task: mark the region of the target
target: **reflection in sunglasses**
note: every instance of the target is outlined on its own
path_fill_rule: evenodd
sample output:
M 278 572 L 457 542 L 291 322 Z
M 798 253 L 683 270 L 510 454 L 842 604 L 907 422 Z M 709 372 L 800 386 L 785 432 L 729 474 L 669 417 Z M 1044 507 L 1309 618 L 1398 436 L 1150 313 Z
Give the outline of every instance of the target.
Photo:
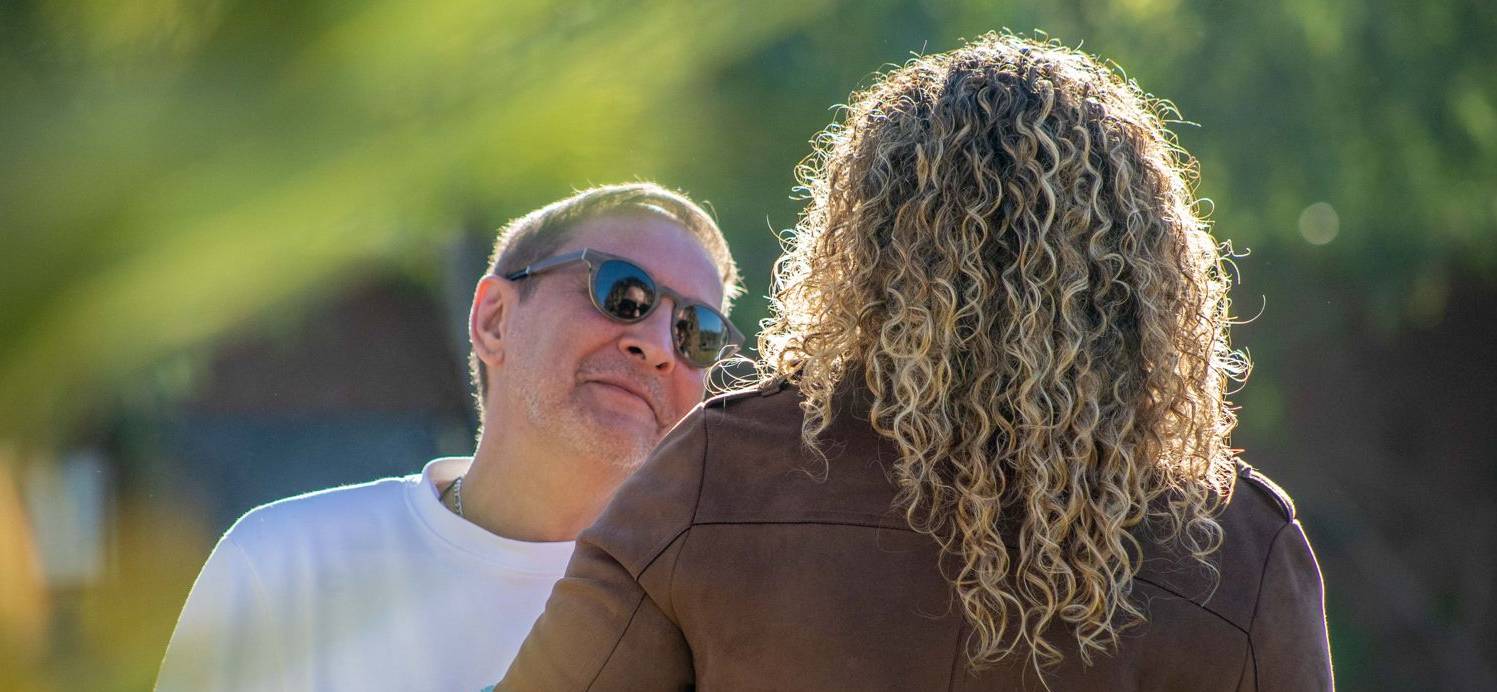
M 693 359 L 700 358 L 700 353 L 708 347 L 707 340 L 699 329 L 698 318 L 698 311 L 694 309 L 688 309 L 680 312 L 674 327 L 678 351 L 691 354 Z
M 618 318 L 630 320 L 642 318 L 649 312 L 655 300 L 654 294 L 637 279 L 627 278 L 620 278 L 612 284 L 603 302 L 608 311 Z

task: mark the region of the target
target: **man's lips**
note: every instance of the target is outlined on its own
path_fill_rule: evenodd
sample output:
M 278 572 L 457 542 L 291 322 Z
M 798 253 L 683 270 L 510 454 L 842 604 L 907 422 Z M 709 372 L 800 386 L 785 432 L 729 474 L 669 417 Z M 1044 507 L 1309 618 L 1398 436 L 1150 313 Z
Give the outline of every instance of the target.
M 633 396 L 640 400 L 651 412 L 658 422 L 658 410 L 652 398 L 636 383 L 623 379 L 602 377 L 604 378 L 593 378 L 586 381 L 590 383 L 616 389 Z

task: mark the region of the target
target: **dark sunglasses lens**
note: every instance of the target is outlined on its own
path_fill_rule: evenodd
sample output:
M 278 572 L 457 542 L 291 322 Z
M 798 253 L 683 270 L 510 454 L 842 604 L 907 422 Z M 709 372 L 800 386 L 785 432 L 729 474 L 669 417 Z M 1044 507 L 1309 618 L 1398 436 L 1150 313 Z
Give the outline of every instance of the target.
M 688 362 L 698 367 L 708 367 L 721 358 L 730 343 L 730 331 L 724 316 L 701 305 L 692 305 L 678 312 L 674 333 L 678 350 Z
M 640 268 L 630 263 L 618 260 L 609 260 L 599 264 L 592 288 L 597 305 L 612 317 L 626 321 L 642 319 L 650 310 L 657 300 L 656 286 L 649 276 Z

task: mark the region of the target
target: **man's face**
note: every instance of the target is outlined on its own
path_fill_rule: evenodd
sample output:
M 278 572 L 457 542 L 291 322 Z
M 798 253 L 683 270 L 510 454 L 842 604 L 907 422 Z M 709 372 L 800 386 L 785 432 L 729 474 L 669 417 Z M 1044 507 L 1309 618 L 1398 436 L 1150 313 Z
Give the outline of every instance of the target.
M 587 265 L 581 262 L 524 279 L 531 293 L 513 304 L 501 340 L 504 361 L 490 370 L 489 405 L 506 417 L 495 422 L 497 435 L 534 434 L 534 443 L 564 452 L 598 456 L 626 469 L 638 465 L 672 426 L 703 398 L 707 371 L 689 366 L 677 354 L 671 332 L 676 305 L 668 298 L 645 319 L 632 325 L 614 321 L 597 310 L 590 301 Z M 655 282 L 708 305 L 721 306 L 724 290 L 712 258 L 691 234 L 676 223 L 654 215 L 605 216 L 581 222 L 555 256 L 586 247 L 625 258 L 647 271 Z

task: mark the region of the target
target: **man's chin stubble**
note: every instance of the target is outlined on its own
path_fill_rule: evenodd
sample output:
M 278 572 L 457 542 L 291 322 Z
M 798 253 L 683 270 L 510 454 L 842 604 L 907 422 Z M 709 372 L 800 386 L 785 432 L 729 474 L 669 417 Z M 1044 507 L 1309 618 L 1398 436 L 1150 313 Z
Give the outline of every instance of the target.
M 663 436 L 663 432 L 651 426 L 651 430 L 637 429 L 626 432 L 619 429 L 618 420 L 599 420 L 590 415 L 582 414 L 573 419 L 578 424 L 572 434 L 563 436 L 572 441 L 580 453 L 606 462 L 611 466 L 627 471 L 632 471 L 644 462 Z
M 550 437 L 559 444 L 570 448 L 567 452 L 572 455 L 597 459 L 622 470 L 631 471 L 640 466 L 667 431 L 649 422 L 638 420 L 630 422 L 617 411 L 596 411 L 587 402 L 574 399 L 558 404 L 545 401 L 541 396 L 533 395 L 526 398 L 526 409 L 533 424 L 549 433 Z

